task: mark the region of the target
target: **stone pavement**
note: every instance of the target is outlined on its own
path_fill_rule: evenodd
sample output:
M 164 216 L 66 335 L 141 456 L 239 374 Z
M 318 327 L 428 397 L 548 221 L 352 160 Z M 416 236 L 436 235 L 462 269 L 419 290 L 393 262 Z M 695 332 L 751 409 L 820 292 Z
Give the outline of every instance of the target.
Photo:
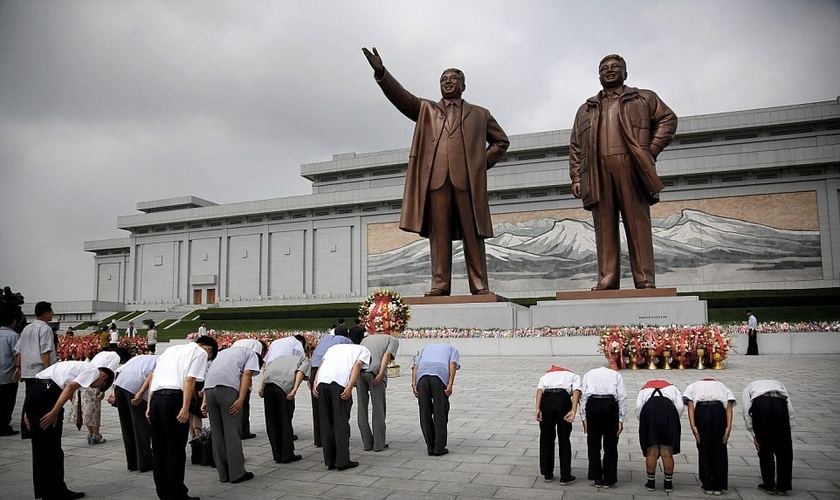
M 578 419 L 572 437 L 574 453 L 573 470 L 579 481 L 566 487 L 544 482 L 538 468 L 538 426 L 533 417 L 535 388 L 540 375 L 554 362 L 580 373 L 605 364 L 603 357 L 463 357 L 451 401 L 448 456 L 428 457 L 419 427 L 417 405 L 410 389 L 410 352 L 397 359 L 403 367 L 402 377 L 389 380 L 388 419 L 389 448 L 381 452 L 363 452 L 353 411 L 351 458 L 360 462 L 359 468 L 341 472 L 326 470 L 321 451 L 313 446 L 310 401 L 305 392 L 298 396 L 295 423 L 298 451 L 304 460 L 288 465 L 274 464 L 266 436 L 262 404 L 255 392 L 252 401 L 252 430 L 258 437 L 244 442 L 246 465 L 257 477 L 243 484 L 219 483 L 215 469 L 187 464 L 186 482 L 191 494 L 205 499 L 259 500 L 311 498 L 410 499 L 559 499 L 704 498 L 697 479 L 697 454 L 688 426 L 687 416 L 683 414 L 682 453 L 676 456 L 675 489 L 670 495 L 662 491 L 662 473 L 657 474 L 657 492 L 647 492 L 644 487 L 644 459 L 638 444 L 635 400 L 638 388 L 649 378 L 667 378 L 681 388 L 703 377 L 713 376 L 724 382 L 739 398 L 729 448 L 729 489 L 722 498 L 749 499 L 770 497 L 755 488 L 760 481 L 757 454 L 744 428 L 740 405 L 741 390 L 753 379 L 774 378 L 782 381 L 790 392 L 796 412 L 792 498 L 840 499 L 840 438 L 836 405 L 840 355 L 734 356 L 725 370 L 622 371 L 628 390 L 628 419 L 620 441 L 619 483 L 612 489 L 596 489 L 586 479 L 586 442 Z M 154 500 L 156 496 L 151 473 L 127 472 L 115 408 L 103 405 L 103 433 L 108 443 L 87 446 L 85 434 L 66 424 L 63 442 L 67 482 L 70 489 L 87 492 L 87 498 L 119 500 Z M 0 438 L 0 500 L 32 499 L 30 443 L 14 436 Z M 20 390 L 13 423 L 19 422 L 23 394 Z

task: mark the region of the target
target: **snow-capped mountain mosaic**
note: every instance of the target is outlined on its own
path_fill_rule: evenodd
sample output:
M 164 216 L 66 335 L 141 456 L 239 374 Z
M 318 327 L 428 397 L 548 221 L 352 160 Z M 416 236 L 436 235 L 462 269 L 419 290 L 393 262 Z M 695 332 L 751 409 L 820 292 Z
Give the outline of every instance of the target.
M 705 282 L 734 283 L 741 281 L 764 281 L 760 275 L 767 273 L 767 281 L 818 279 L 822 275 L 819 231 L 779 229 L 755 223 L 713 215 L 701 211 L 686 209 L 665 218 L 652 220 L 657 286 L 674 286 L 700 284 Z M 524 292 L 551 294 L 555 291 L 585 289 L 595 284 L 597 271 L 597 258 L 592 220 L 536 218 L 520 222 L 494 223 L 494 238 L 486 240 L 487 258 L 491 289 L 502 295 L 506 292 Z M 397 287 L 405 294 L 422 293 L 429 286 L 430 267 L 428 241 L 423 239 L 389 251 L 368 256 L 368 274 L 370 288 Z M 465 277 L 461 242 L 454 242 L 453 293 L 466 293 Z M 623 288 L 632 287 L 624 237 L 622 228 L 622 256 Z

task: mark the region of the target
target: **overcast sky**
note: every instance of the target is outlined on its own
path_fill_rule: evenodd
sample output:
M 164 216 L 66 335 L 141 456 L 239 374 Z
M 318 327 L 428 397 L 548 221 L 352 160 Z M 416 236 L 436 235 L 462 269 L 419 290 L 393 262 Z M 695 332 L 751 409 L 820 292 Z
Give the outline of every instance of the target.
M 310 184 L 299 176 L 301 164 L 330 160 L 335 153 L 376 151 L 409 147 L 413 125 L 390 105 L 375 84 L 360 47 L 377 47 L 388 69 L 411 91 L 422 97 L 439 98 L 438 77 L 444 68 L 455 66 L 466 72 L 466 99 L 489 108 L 509 135 L 570 128 L 576 108 L 599 89 L 596 66 L 603 55 L 617 52 L 627 59 L 630 85 L 653 89 L 681 116 L 837 99 L 840 89 L 840 1 L 737 0 L 715 1 L 424 1 L 79 1 L 0 0 L 0 283 L 26 295 L 27 302 L 93 299 L 93 255 L 83 251 L 84 241 L 129 236 L 116 228 L 116 216 L 134 214 L 137 202 L 192 194 L 221 204 L 310 193 Z

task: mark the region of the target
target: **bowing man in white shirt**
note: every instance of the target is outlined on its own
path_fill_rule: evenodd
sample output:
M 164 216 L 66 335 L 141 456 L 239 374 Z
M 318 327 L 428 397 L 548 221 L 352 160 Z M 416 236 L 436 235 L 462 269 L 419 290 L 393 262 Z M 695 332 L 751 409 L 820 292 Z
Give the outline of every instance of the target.
M 84 493 L 69 490 L 64 480 L 64 454 L 61 445 L 65 403 L 81 388 L 95 388 L 106 391 L 114 379 L 113 370 L 107 366 L 99 366 L 90 362 L 78 361 L 64 361 L 52 365 L 36 374 L 30 389 L 26 395 L 23 412 L 24 422 L 31 432 L 34 489 L 36 498 L 47 500 L 74 500 L 84 497 Z
M 190 401 L 198 383 L 204 383 L 208 361 L 215 359 L 218 349 L 216 340 L 208 336 L 204 336 L 191 343 L 171 346 L 160 355 L 150 383 L 151 394 L 149 398 L 147 413 L 152 428 L 153 468 L 157 495 L 162 500 L 194 500 L 199 497 L 190 497 L 184 481 L 186 458 L 186 446 L 189 428 L 189 414 Z
M 351 414 L 353 389 L 361 371 L 369 366 L 371 359 L 370 351 L 366 347 L 350 343 L 351 344 L 336 344 L 329 348 L 324 355 L 314 382 L 313 395 L 317 398 L 320 409 L 320 424 L 325 464 L 330 470 L 336 469 L 343 470 L 357 467 L 360 463 L 350 460 L 349 450 L 350 428 L 349 420 Z

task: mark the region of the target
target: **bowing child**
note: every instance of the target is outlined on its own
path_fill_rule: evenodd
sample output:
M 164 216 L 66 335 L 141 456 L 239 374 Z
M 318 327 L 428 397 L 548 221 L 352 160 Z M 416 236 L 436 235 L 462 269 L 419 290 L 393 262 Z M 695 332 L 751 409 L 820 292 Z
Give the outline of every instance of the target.
M 572 454 L 570 436 L 581 393 L 581 379 L 578 375 L 565 368 L 553 365 L 539 380 L 536 395 L 536 407 L 535 418 L 540 424 L 540 471 L 547 483 L 554 479 L 554 444 L 557 439 L 559 446 L 559 459 L 560 477 L 559 481 L 561 485 L 572 484 L 576 479 L 571 473 L 571 462 Z
M 692 432 L 695 438 L 698 451 L 698 473 L 704 493 L 708 494 L 721 495 L 723 491 L 728 489 L 728 456 L 727 445 L 732 427 L 735 398 L 732 392 L 722 383 L 712 378 L 707 378 L 691 384 L 686 388 L 683 397 L 688 409 L 689 420 Z
M 655 475 L 657 462 L 661 458 L 664 475 L 664 482 L 663 487 L 665 492 L 673 492 L 674 454 L 680 453 L 680 438 L 681 430 L 680 417 L 684 408 L 682 397 L 678 388 L 666 380 L 648 380 L 639 391 L 636 403 L 636 415 L 639 422 L 639 441 L 642 452 L 646 458 L 646 468 L 647 480 L 645 486 L 648 491 L 655 491 Z

